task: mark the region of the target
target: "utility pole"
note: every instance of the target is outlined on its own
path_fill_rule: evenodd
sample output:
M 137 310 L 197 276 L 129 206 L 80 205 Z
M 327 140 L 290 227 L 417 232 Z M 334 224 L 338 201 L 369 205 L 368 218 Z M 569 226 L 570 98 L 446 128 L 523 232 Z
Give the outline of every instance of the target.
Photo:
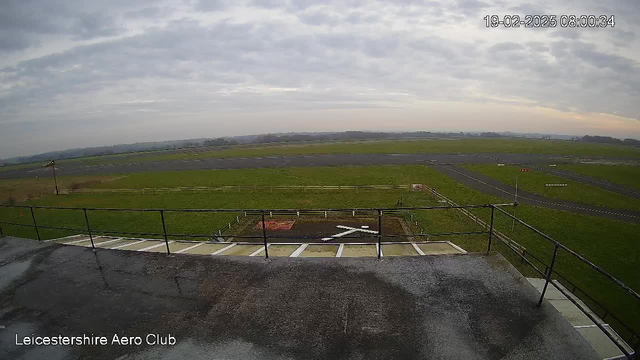
M 52 167 L 53 169 L 54 184 L 55 186 L 56 195 L 59 195 L 59 192 L 57 182 L 55 167 L 55 160 L 52 160 L 48 163 L 43 165 L 43 167 Z
M 515 194 L 514 203 L 518 204 L 517 203 L 518 187 L 518 177 L 516 174 L 515 181 Z M 512 233 L 514 230 L 515 224 L 516 210 L 516 206 L 514 206 L 514 211 L 513 215 L 514 217 L 512 223 Z

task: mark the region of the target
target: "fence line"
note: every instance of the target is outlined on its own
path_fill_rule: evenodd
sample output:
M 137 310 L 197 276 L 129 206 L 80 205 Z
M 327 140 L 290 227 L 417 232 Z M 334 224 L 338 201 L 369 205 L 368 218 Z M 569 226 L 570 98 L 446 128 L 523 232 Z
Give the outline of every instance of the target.
M 353 191 L 382 190 L 399 190 L 412 191 L 412 185 L 287 185 L 268 186 L 266 185 L 227 185 L 225 186 L 210 186 L 188 187 L 160 188 L 116 189 L 102 189 L 98 188 L 80 189 L 64 189 L 61 193 L 121 193 L 150 195 L 159 194 L 182 193 L 220 192 L 265 191 L 308 191 L 322 191 L 349 190 Z
M 443 202 L 445 202 L 463 213 L 485 229 L 490 229 L 489 233 L 495 235 L 498 239 L 538 273 L 544 277 L 546 281 L 538 305 L 541 305 L 548 284 L 552 284 L 557 289 L 592 321 L 622 351 L 627 358 L 634 359 L 640 347 L 640 336 L 620 319 L 611 313 L 602 305 L 564 276 L 557 272 L 554 268 L 558 249 L 562 249 L 598 272 L 632 295 L 635 299 L 640 300 L 640 295 L 625 284 L 579 254 L 545 234 L 500 208 L 500 204 L 492 207 L 491 223 L 488 224 L 472 213 L 438 192 L 434 189 L 424 185 L 424 190 L 431 193 Z M 554 252 L 549 265 L 532 254 L 527 252 L 526 248 L 499 231 L 493 226 L 494 218 L 494 208 L 498 210 L 554 244 Z M 603 320 L 606 316 L 610 316 L 631 335 L 625 340 L 629 344 L 633 344 L 634 352 L 628 352 L 624 346 L 601 324 L 581 305 L 552 280 L 553 274 L 572 287 L 571 293 L 578 298 L 577 290 L 592 303 L 604 311 Z M 526 258 L 527 255 L 546 267 L 543 271 Z M 489 238 L 488 253 L 491 248 L 491 237 Z

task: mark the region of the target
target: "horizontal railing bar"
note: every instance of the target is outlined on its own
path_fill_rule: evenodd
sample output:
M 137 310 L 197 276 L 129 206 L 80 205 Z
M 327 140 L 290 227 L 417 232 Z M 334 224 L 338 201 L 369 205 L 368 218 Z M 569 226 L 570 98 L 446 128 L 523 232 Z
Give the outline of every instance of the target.
M 611 334 L 606 329 L 595 317 L 577 301 L 571 296 L 562 289 L 562 286 L 558 286 L 553 280 L 549 282 L 559 291 L 570 301 L 584 313 L 599 329 L 604 332 L 607 337 L 622 351 L 627 358 L 631 359 L 631 355 L 622 344 L 620 344 L 618 340 Z
M 539 235 L 553 243 L 553 244 L 566 251 L 606 277 L 631 294 L 637 299 L 640 300 L 640 295 L 635 291 L 618 279 L 590 261 L 583 256 L 572 250 L 530 225 L 524 222 L 500 208 L 499 205 L 495 205 L 497 209 L 509 217 L 513 219 L 522 225 L 533 231 Z
M 28 208 L 41 209 L 64 210 L 80 210 L 103 211 L 122 211 L 145 212 L 156 212 L 160 211 L 169 212 L 260 212 L 271 212 L 275 213 L 282 212 L 302 212 L 306 209 L 172 209 L 150 208 L 146 209 L 140 208 L 89 208 L 67 207 L 39 206 L 17 205 L 8 205 L 2 204 L 0 207 L 11 208 Z M 481 205 L 442 206 L 420 207 L 407 207 L 385 208 L 343 208 L 309 209 L 309 211 L 323 212 L 352 211 L 378 211 L 421 210 L 453 209 L 480 208 L 488 208 L 498 205 L 485 204 Z M 515 204 L 499 204 L 499 206 L 507 206 Z

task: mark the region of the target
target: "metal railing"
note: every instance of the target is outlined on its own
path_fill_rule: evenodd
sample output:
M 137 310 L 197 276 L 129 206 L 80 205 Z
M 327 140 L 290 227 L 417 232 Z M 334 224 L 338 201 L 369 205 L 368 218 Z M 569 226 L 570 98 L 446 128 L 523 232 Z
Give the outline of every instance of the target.
M 272 216 L 283 216 L 320 215 L 326 217 L 330 214 L 348 214 L 353 216 L 357 214 L 377 217 L 378 232 L 376 236 L 377 240 L 374 244 L 378 246 L 378 258 L 380 258 L 380 249 L 383 237 L 389 238 L 429 237 L 482 234 L 490 234 L 490 231 L 479 231 L 432 233 L 390 234 L 382 234 L 382 228 L 383 214 L 397 214 L 412 210 L 425 210 L 491 208 L 497 205 L 491 204 L 482 205 L 446 206 L 414 207 L 372 208 L 282 209 L 163 209 L 121 208 L 86 208 L 18 205 L 0 205 L 0 207 L 30 209 L 32 224 L 28 224 L 0 221 L 0 235 L 4 235 L 1 224 L 35 228 L 37 240 L 42 240 L 40 229 L 57 230 L 80 233 L 86 231 L 89 235 L 92 246 L 95 250 L 95 245 L 93 241 L 94 234 L 123 235 L 154 236 L 165 240 L 167 253 L 171 253 L 168 243 L 168 237 L 193 238 L 205 238 L 209 239 L 216 236 L 215 232 L 211 234 L 193 234 L 169 233 L 166 228 L 165 213 L 169 212 L 188 213 L 233 213 L 246 215 L 260 215 L 264 230 L 261 236 L 253 235 L 225 234 L 225 237 L 231 237 L 241 239 L 262 239 L 265 246 L 265 257 L 268 258 L 268 239 L 317 239 L 317 235 L 313 237 L 305 236 L 279 236 L 267 234 L 265 223 L 265 215 Z M 93 229 L 89 220 L 89 213 L 93 211 L 158 213 L 162 226 L 163 233 L 101 230 Z M 83 211 L 85 228 L 77 228 L 54 226 L 38 225 L 35 214 L 34 209 Z M 361 238 L 360 236 L 343 236 L 342 239 Z M 401 242 L 385 241 L 385 243 L 392 244 Z M 217 237 L 222 235 L 222 229 L 219 229 Z M 498 204 L 502 206 L 509 206 L 514 204 Z M 239 223 L 239 214 L 235 220 Z
M 525 263 L 533 268 L 535 272 L 542 276 L 546 281 L 537 306 L 541 305 L 549 282 L 581 310 L 616 345 L 628 359 L 637 359 L 640 351 L 640 335 L 620 318 L 616 316 L 603 305 L 597 301 L 585 291 L 581 289 L 566 277 L 558 272 L 555 268 L 558 250 L 565 250 L 579 261 L 584 263 L 630 294 L 636 301 L 640 301 L 638 293 L 616 278 L 581 255 L 500 208 L 503 205 L 497 204 L 492 208 L 490 223 L 485 222 L 465 208 L 459 207 L 458 209 L 476 223 L 485 228 L 490 228 L 490 234 L 487 254 L 491 251 L 491 240 L 494 236 Z M 528 228 L 554 245 L 554 250 L 549 264 L 529 252 L 526 248 L 494 228 L 494 221 L 495 209 Z M 603 310 L 602 320 L 609 316 L 615 320 L 620 330 L 624 330 L 628 336 L 622 340 L 627 343 L 622 343 L 601 324 L 597 320 L 586 308 L 567 293 L 567 288 L 571 288 L 570 292 L 579 298 L 583 298 Z M 424 185 L 424 190 L 444 202 L 454 207 L 459 205 L 450 199 L 439 193 L 434 189 Z M 551 280 L 551 275 L 555 275 L 567 286 L 566 290 Z M 539 269 L 527 256 L 544 265 L 544 270 Z M 625 346 L 629 343 L 634 352 L 629 352 Z
M 85 208 L 15 205 L 0 205 L 0 207 L 30 209 L 32 224 L 24 224 L 4 221 L 0 221 L 0 235 L 4 235 L 2 224 L 35 228 L 37 240 L 41 240 L 40 229 L 62 230 L 79 233 L 88 232 L 93 250 L 95 249 L 94 234 L 108 234 L 154 236 L 164 239 L 167 252 L 170 255 L 169 237 L 196 238 L 212 238 L 212 234 L 181 234 L 167 232 L 165 217 L 166 212 L 195 213 L 236 213 L 244 215 L 260 216 L 262 235 L 252 235 L 228 234 L 224 236 L 242 239 L 261 239 L 264 247 L 265 258 L 268 258 L 269 239 L 317 239 L 317 236 L 276 236 L 267 232 L 265 216 L 295 216 L 308 215 L 349 214 L 353 216 L 359 214 L 377 218 L 377 225 L 376 242 L 362 244 L 377 244 L 377 259 L 381 258 L 381 248 L 383 244 L 406 243 L 406 241 L 383 241 L 383 238 L 416 238 L 444 236 L 488 234 L 487 255 L 492 249 L 492 241 L 495 236 L 519 257 L 546 280 L 537 305 L 541 305 L 549 284 L 555 287 L 577 307 L 630 359 L 634 359 L 640 345 L 640 338 L 633 329 L 611 313 L 607 311 L 631 336 L 626 339 L 627 343 L 632 345 L 635 351 L 628 351 L 626 345 L 605 327 L 586 307 L 569 294 L 565 288 L 552 281 L 552 276 L 555 275 L 563 279 L 574 288 L 573 293 L 578 288 L 556 270 L 557 256 L 559 251 L 563 251 L 586 265 L 626 292 L 636 301 L 640 301 L 640 295 L 634 290 L 594 263 L 530 225 L 501 209 L 506 206 L 518 206 L 514 203 L 473 205 L 458 205 L 435 191 L 427 188 L 433 194 L 447 202 L 445 206 L 375 208 L 285 209 L 136 209 L 114 208 Z M 438 233 L 426 233 L 422 232 L 407 234 L 383 234 L 383 216 L 422 210 L 444 210 L 447 209 L 456 209 L 463 212 L 487 231 L 474 231 Z M 92 228 L 89 215 L 91 211 L 157 213 L 162 226 L 162 233 L 97 230 Z M 529 253 L 521 246 L 494 228 L 495 210 L 532 231 L 551 243 L 555 247 L 548 264 Z M 82 211 L 86 228 L 78 228 L 38 225 L 34 209 Z M 469 211 L 483 208 L 492 210 L 489 223 L 485 222 Z M 544 271 L 534 264 L 527 256 L 546 266 Z M 605 308 L 587 295 L 590 300 L 605 310 Z M 362 238 L 345 236 L 342 238 Z M 239 215 L 235 218 L 239 223 Z M 585 291 L 579 290 L 585 295 Z

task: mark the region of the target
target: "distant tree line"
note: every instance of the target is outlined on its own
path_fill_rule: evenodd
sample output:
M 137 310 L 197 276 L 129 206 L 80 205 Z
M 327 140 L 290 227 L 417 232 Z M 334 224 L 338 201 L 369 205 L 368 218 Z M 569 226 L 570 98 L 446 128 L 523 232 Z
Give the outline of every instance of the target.
M 308 142 L 339 141 L 344 140 L 405 139 L 470 138 L 502 138 L 517 137 L 514 133 L 483 132 L 478 133 L 462 132 L 434 132 L 426 131 L 404 132 L 382 132 L 346 131 L 344 132 L 312 133 L 287 133 L 229 137 L 208 138 L 154 142 L 146 142 L 98 147 L 72 149 L 29 156 L 0 160 L 0 165 L 18 164 L 22 163 L 43 162 L 53 159 L 65 159 L 133 153 L 207 147 L 222 147 L 243 144 L 258 144 Z M 573 140 L 586 142 L 618 144 L 636 146 L 640 146 L 640 141 L 633 139 L 626 139 L 622 140 L 610 137 L 600 136 L 585 136 Z M 532 137 L 547 139 L 551 136 L 538 134 Z
M 640 141 L 635 139 L 627 138 L 621 140 L 616 138 L 605 136 L 592 136 L 586 135 L 579 139 L 579 141 L 593 143 L 602 143 L 609 144 L 626 145 L 640 147 Z

